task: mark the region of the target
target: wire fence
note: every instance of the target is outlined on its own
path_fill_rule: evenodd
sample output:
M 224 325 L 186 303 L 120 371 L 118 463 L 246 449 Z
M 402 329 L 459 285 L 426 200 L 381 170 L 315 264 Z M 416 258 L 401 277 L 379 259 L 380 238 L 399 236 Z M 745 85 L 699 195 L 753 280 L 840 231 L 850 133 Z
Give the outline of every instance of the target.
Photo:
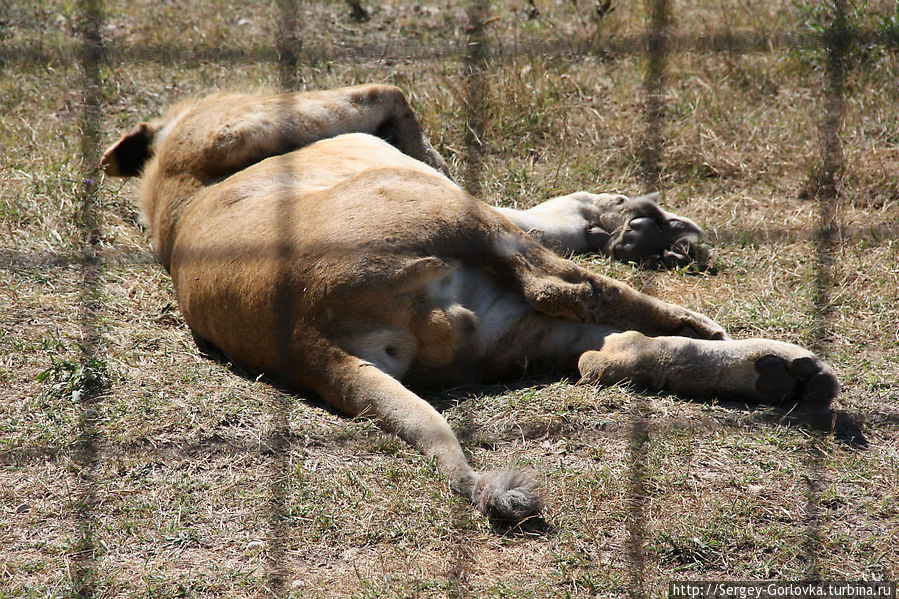
M 276 63 L 280 87 L 284 90 L 298 90 L 304 59 L 337 62 L 391 56 L 419 61 L 461 57 L 466 94 L 464 183 L 467 191 L 479 197 L 483 192 L 483 150 L 486 136 L 484 79 L 491 67 L 527 51 L 559 56 L 600 55 L 607 57 L 643 55 L 647 59 L 643 82 L 643 128 L 639 152 L 642 186 L 647 192 L 660 188 L 660 158 L 664 141 L 664 112 L 668 56 L 682 51 L 742 53 L 761 53 L 799 47 L 823 49 L 826 55 L 826 88 L 820 90 L 826 111 L 820 115 L 820 169 L 814 174 L 817 205 L 813 349 L 826 354 L 832 317 L 827 306 L 835 284 L 832 266 L 845 237 L 835 234 L 841 227 L 837 205 L 843 162 L 840 135 L 846 73 L 845 58 L 850 34 L 865 44 L 894 44 L 894 40 L 882 34 L 847 30 L 845 0 L 833 2 L 831 28 L 822 35 L 792 32 L 714 32 L 704 35 L 675 35 L 670 29 L 673 6 L 668 0 L 651 0 L 645 35 L 601 40 L 571 38 L 565 41 L 504 43 L 488 39 L 483 30 L 489 7 L 484 0 L 476 0 L 468 6 L 469 26 L 464 39 L 448 40 L 433 46 L 395 44 L 389 50 L 375 45 L 317 47 L 303 44 L 297 33 L 302 16 L 302 4 L 294 0 L 277 0 L 280 21 L 278 38 L 273 45 L 242 50 L 196 45 L 185 47 L 156 46 L 116 47 L 102 39 L 104 8 L 101 0 L 80 0 L 79 38 L 75 46 L 4 45 L 0 50 L 0 64 L 68 62 L 76 55 L 83 75 L 80 153 L 82 166 L 78 216 L 81 239 L 77 255 L 25 253 L 0 255 L 0 267 L 35 264 L 49 269 L 75 263 L 81 270 L 80 322 L 83 367 L 104 354 L 103 341 L 97 327 L 102 298 L 101 268 L 118 261 L 151 263 L 150 255 L 102 250 L 95 203 L 98 184 L 102 114 L 100 92 L 102 66 L 143 62 L 172 63 Z M 77 466 L 77 505 L 78 535 L 69 551 L 77 597 L 90 597 L 95 594 L 96 572 L 94 533 L 99 509 L 94 479 L 103 431 L 97 420 L 97 401 L 102 401 L 95 388 L 87 384 L 79 403 L 79 436 L 73 461 Z M 269 475 L 267 585 L 273 596 L 286 596 L 289 573 L 285 560 L 289 459 L 287 399 L 269 406 L 270 437 L 265 441 L 270 449 Z M 645 398 L 632 404 L 629 449 L 629 506 L 627 558 L 630 566 L 627 592 L 635 598 L 647 597 L 645 451 L 652 425 Z M 819 499 L 827 477 L 814 434 L 806 449 L 806 543 L 802 546 L 810 580 L 819 577 L 817 553 L 821 544 Z M 468 543 L 460 532 L 453 550 L 455 564 L 450 570 L 458 596 L 466 596 L 471 557 Z M 288 264 L 291 251 L 289 230 L 277 241 L 281 263 Z M 291 313 L 289 288 L 284 283 L 278 302 L 285 319 Z M 286 216 L 290 210 L 289 198 L 281 198 Z M 280 322 L 278 331 L 289 335 L 287 322 Z M 729 232 L 735 238 L 747 231 Z M 644 275 L 649 286 L 654 275 Z

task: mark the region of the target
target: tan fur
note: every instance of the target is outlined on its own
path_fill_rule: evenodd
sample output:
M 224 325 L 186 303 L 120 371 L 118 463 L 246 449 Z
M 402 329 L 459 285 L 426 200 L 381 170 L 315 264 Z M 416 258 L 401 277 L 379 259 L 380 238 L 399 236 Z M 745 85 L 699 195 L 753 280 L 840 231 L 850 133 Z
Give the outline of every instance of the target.
M 367 415 L 432 458 L 453 487 L 493 517 L 519 519 L 540 510 L 539 494 L 530 478 L 509 472 L 477 473 L 471 469 L 451 429 L 439 413 L 407 387 L 454 385 L 504 377 L 532 369 L 580 369 L 585 380 L 609 384 L 623 380 L 684 393 L 777 402 L 785 399 L 827 406 L 837 393 L 836 379 L 825 364 L 797 346 L 763 340 L 725 341 L 724 329 L 706 317 L 647 296 L 613 280 L 591 273 L 549 251 L 506 217 L 542 226 L 561 240 L 608 217 L 613 223 L 602 239 L 621 234 L 618 247 L 632 247 L 638 231 L 664 231 L 672 217 L 650 201 L 581 193 L 558 199 L 541 222 L 539 212 L 503 215 L 466 194 L 452 180 L 444 162 L 428 143 L 401 92 L 389 86 L 372 85 L 313 93 L 264 96 L 215 96 L 178 105 L 157 121 L 141 126 L 108 150 L 103 160 L 109 174 L 143 173 L 139 201 L 161 263 L 171 272 L 182 313 L 196 334 L 219 347 L 233 362 L 317 394 L 350 416 Z

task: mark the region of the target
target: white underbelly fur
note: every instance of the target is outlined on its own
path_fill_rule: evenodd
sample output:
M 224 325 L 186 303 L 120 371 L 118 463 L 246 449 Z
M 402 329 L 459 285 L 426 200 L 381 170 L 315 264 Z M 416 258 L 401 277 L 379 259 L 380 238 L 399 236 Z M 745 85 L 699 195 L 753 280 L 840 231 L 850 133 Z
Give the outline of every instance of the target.
M 532 311 L 520 294 L 508 289 L 477 267 L 460 265 L 429 284 L 424 291 L 428 304 L 442 309 L 455 322 L 475 323 L 473 330 L 466 338 L 465 346 L 446 368 L 451 370 L 459 360 L 475 361 L 509 332 L 521 319 Z M 374 365 L 397 379 L 403 379 L 420 355 L 422 348 L 412 331 L 404 329 L 384 328 L 356 335 L 344 345 L 347 350 Z
M 480 350 L 489 347 L 504 336 L 519 319 L 532 311 L 521 295 L 501 285 L 493 278 L 475 266 L 460 266 L 445 276 L 432 283 L 428 288 L 429 297 L 437 304 L 449 310 L 466 309 L 474 315 L 476 326 L 475 334 L 476 345 Z

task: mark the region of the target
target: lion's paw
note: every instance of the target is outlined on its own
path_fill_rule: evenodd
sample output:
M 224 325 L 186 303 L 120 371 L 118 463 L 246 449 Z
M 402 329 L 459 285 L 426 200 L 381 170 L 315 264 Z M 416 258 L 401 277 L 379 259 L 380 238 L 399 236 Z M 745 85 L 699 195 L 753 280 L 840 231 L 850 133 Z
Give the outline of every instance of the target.
M 672 268 L 695 264 L 705 269 L 709 254 L 701 242 L 703 230 L 691 220 L 662 209 L 657 202 L 659 195 L 655 193 L 631 199 L 621 198 L 620 202 L 609 209 L 600 220 L 602 229 L 609 235 L 607 253 L 619 260 L 639 263 L 654 268 Z
M 780 403 L 786 401 L 792 401 L 807 409 L 828 409 L 839 392 L 839 383 L 835 374 L 830 366 L 813 355 L 787 356 L 768 354 L 756 360 L 754 367 L 757 374 L 755 390 L 766 403 Z

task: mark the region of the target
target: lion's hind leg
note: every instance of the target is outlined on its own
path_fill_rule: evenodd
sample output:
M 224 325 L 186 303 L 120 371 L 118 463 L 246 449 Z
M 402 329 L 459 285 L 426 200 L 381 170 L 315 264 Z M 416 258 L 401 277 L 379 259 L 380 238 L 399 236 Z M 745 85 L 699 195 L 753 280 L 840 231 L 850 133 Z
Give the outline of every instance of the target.
M 528 304 L 538 312 L 554 317 L 586 323 L 602 324 L 618 330 L 638 330 L 649 335 L 684 335 L 712 339 L 726 338 L 723 328 L 708 317 L 644 294 L 616 280 L 589 271 L 552 253 L 517 229 L 504 231 L 496 236 L 490 263 L 491 270 L 518 289 Z
M 639 387 L 655 390 L 665 390 L 689 396 L 744 400 L 768 404 L 795 403 L 807 409 L 828 409 L 839 391 L 839 384 L 833 370 L 815 355 L 792 344 L 764 339 L 708 341 L 679 337 L 647 337 L 635 330 L 608 336 L 600 350 L 583 353 L 578 364 L 583 381 L 607 384 L 629 381 Z
M 471 468 L 451 427 L 435 408 L 372 363 L 347 354 L 334 346 L 317 354 L 328 361 L 318 372 L 324 372 L 325 376 L 317 376 L 308 382 L 327 402 L 351 416 L 363 416 L 375 419 L 383 429 L 398 436 L 434 461 L 440 473 L 447 478 L 453 490 L 471 500 L 476 507 L 492 519 L 507 521 L 519 521 L 539 512 L 542 505 L 536 482 L 530 475 L 518 471 L 476 472 Z

